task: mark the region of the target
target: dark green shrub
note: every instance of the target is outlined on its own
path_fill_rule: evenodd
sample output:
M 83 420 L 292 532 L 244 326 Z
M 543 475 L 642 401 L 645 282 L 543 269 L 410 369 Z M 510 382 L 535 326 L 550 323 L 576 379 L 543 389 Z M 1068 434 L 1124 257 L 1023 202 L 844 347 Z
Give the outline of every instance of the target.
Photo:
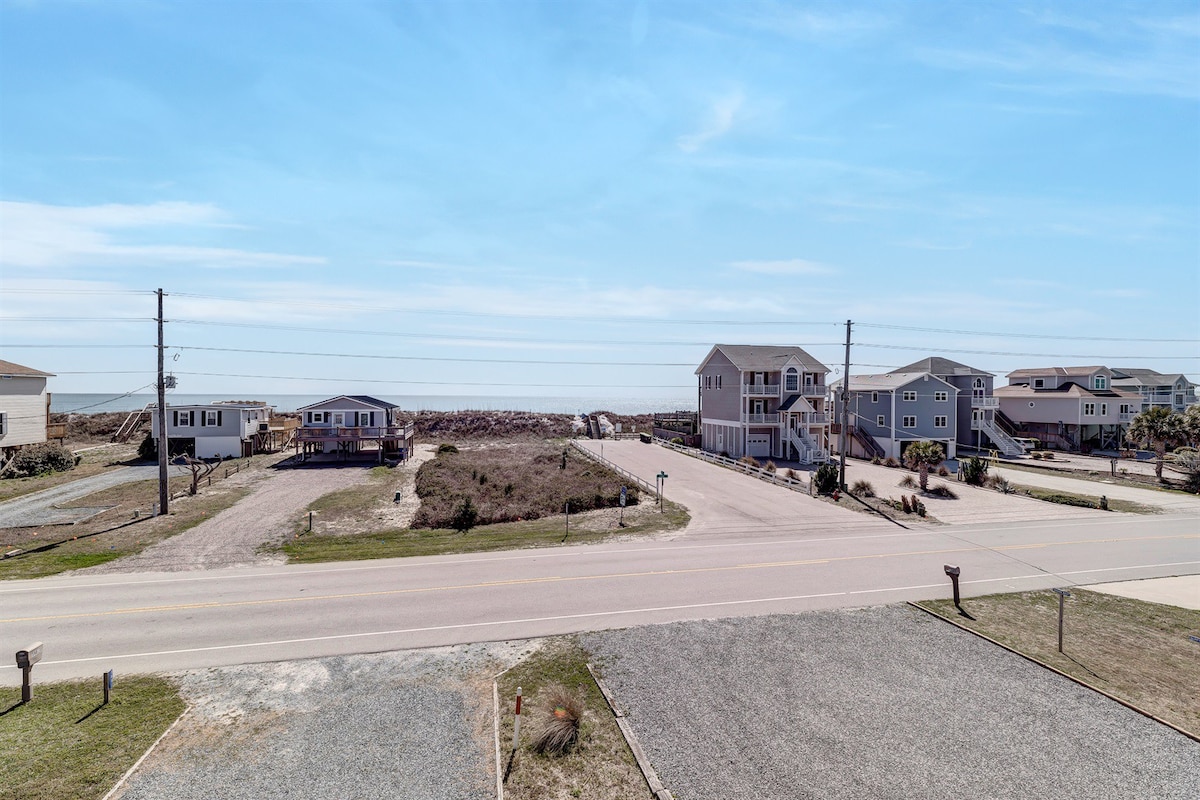
M 458 448 L 454 445 L 449 443 L 443 443 L 438 446 L 437 451 L 437 455 L 450 454 L 455 454 L 459 452 Z
M 977 486 L 982 486 L 986 479 L 989 465 L 986 460 L 977 457 L 973 457 L 961 463 L 960 468 L 965 483 Z
M 145 437 L 139 445 L 138 452 L 138 459 L 148 461 L 157 461 L 158 456 L 156 442 L 152 434 L 147 433 Z
M 814 487 L 819 494 L 831 494 L 838 489 L 839 483 L 838 468 L 830 464 L 826 464 L 818 468 L 813 478 Z
M 465 533 L 475 526 L 479 516 L 478 511 L 469 497 L 464 497 L 456 507 L 450 521 L 450 528 L 461 533 Z
M 70 450 L 56 443 L 41 443 L 22 448 L 13 458 L 11 476 L 16 477 L 30 477 L 71 470 L 77 463 L 75 456 Z
M 684 440 L 680 437 L 674 437 L 669 440 L 672 444 L 680 445 L 684 445 Z

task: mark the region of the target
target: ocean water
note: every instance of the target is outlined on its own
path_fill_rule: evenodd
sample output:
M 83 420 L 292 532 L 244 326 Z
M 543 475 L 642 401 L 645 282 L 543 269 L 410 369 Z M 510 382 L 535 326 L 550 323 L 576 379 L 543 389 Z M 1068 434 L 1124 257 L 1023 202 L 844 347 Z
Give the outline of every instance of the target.
M 455 411 L 460 410 L 504 410 L 549 413 L 588 413 L 601 410 L 622 414 L 640 414 L 696 408 L 696 395 L 660 398 L 492 396 L 448 395 L 380 395 L 376 398 L 394 403 L 407 410 Z M 141 409 L 157 400 L 153 394 L 135 394 L 124 396 L 75 393 L 53 393 L 51 403 L 51 413 L 83 413 L 126 412 Z M 327 399 L 332 395 L 282 395 L 241 393 L 236 395 L 182 394 L 167 392 L 167 405 L 202 404 L 225 400 L 257 400 L 275 407 L 277 411 L 293 411 L 301 407 Z

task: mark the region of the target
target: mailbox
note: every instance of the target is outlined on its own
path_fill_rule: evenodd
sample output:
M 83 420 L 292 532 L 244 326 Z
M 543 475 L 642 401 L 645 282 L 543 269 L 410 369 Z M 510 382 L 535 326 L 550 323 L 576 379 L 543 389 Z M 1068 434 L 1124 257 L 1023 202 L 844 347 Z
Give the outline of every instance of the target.
M 947 575 L 951 577 L 957 577 L 960 575 L 961 571 L 960 567 L 956 566 L 948 565 L 944 565 L 944 570 Z
M 16 667 L 23 669 L 28 669 L 40 661 L 42 657 L 43 643 L 39 641 L 25 649 L 16 652 Z

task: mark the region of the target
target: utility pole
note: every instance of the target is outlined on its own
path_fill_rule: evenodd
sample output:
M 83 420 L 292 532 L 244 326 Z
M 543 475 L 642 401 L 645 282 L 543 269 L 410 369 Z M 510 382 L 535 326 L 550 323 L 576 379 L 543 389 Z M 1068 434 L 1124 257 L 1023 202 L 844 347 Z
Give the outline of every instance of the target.
M 165 413 L 164 338 L 163 291 L 160 287 L 156 292 L 158 313 L 157 318 L 157 390 L 158 436 L 159 500 L 159 514 L 168 513 L 169 493 L 168 460 L 169 446 Z
M 843 378 L 841 390 L 842 407 L 839 443 L 839 486 L 842 492 L 847 491 L 845 474 L 848 426 L 849 373 L 850 361 L 851 331 L 852 324 L 851 320 L 846 320 L 845 354 Z

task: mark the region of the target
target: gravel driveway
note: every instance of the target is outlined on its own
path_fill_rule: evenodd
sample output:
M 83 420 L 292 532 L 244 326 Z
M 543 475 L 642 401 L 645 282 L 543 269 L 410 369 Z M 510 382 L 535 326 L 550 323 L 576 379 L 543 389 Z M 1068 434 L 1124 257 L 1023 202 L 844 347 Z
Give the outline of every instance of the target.
M 57 505 L 62 504 L 123 483 L 156 479 L 158 475 L 158 465 L 140 465 L 117 469 L 77 480 L 17 498 L 0 504 L 0 528 L 35 526 L 45 524 L 58 524 L 71 522 L 95 513 L 95 509 L 79 509 L 80 514 L 76 517 L 70 517 L 69 510 L 53 508 Z
M 128 800 L 272 800 L 276 798 L 336 798 L 340 800 L 483 800 L 495 797 L 491 676 L 513 664 L 528 647 L 526 643 L 502 643 L 243 666 L 191 672 L 179 676 L 182 694 L 192 708 L 182 722 L 149 757 L 116 796 Z
M 277 563 L 283 563 L 282 556 L 264 556 L 257 551 L 264 543 L 281 541 L 291 536 L 294 519 L 310 503 L 322 496 L 369 480 L 373 465 L 328 464 L 315 467 L 273 469 L 236 474 L 222 483 L 224 487 L 251 486 L 251 494 L 232 506 L 182 533 L 164 540 L 135 555 L 79 571 L 79 573 L 122 573 L 156 571 L 182 571 Z
M 672 624 L 585 635 L 582 641 L 603 664 L 605 676 L 665 785 L 685 800 L 918 797 L 969 800 L 978 798 L 1085 797 L 1091 800 L 1200 797 L 1200 744 L 1003 649 L 904 605 L 868 609 Z

